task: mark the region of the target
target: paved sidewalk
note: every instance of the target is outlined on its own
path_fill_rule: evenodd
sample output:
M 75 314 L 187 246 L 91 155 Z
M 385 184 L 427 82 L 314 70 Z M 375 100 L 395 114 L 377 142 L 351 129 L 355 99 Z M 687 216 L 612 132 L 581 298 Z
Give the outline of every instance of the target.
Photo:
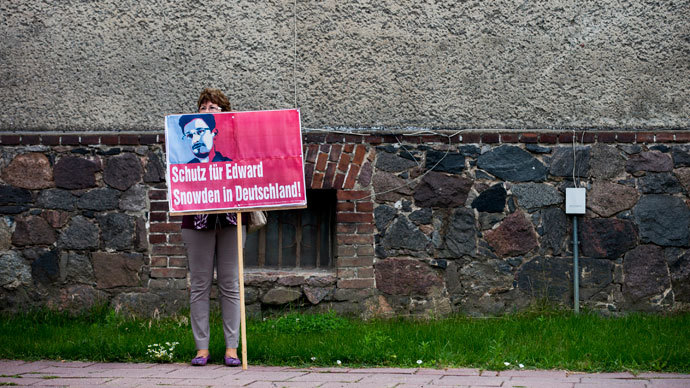
M 138 364 L 48 361 L 29 362 L 9 360 L 0 360 L 0 386 L 75 387 L 161 387 L 169 388 L 182 387 L 318 387 L 322 388 L 351 387 L 393 387 L 400 388 L 423 387 L 516 387 L 539 388 L 583 388 L 587 387 L 616 388 L 683 388 L 690 387 L 690 375 L 680 374 L 646 373 L 635 375 L 628 373 L 610 373 L 592 374 L 551 371 L 511 370 L 498 372 L 473 369 L 452 369 L 442 370 L 417 368 L 409 369 L 376 368 L 364 369 L 332 368 L 297 368 L 254 366 L 250 365 L 246 371 L 214 364 L 196 368 L 185 364 Z

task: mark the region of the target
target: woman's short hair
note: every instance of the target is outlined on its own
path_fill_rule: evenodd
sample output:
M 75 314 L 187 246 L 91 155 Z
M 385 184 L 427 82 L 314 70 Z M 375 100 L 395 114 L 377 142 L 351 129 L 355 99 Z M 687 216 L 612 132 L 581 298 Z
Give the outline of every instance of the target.
M 204 102 L 210 102 L 215 104 L 219 106 L 223 112 L 231 111 L 231 106 L 228 98 L 224 94 L 221 90 L 212 88 L 205 88 L 200 94 L 197 104 L 197 111 Z

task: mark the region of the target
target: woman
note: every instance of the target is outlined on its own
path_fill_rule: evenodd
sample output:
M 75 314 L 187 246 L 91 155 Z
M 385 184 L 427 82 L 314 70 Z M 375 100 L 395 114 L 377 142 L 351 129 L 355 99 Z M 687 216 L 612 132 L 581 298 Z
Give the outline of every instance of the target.
M 185 215 L 182 220 L 182 237 L 187 250 L 191 284 L 190 307 L 192 329 L 197 350 L 196 356 L 192 359 L 191 364 L 197 366 L 205 366 L 209 360 L 209 342 L 210 338 L 209 317 L 209 300 L 215 265 L 217 276 L 217 283 L 221 308 L 226 347 L 224 362 L 227 366 L 240 366 L 241 362 L 237 354 L 240 317 L 237 234 L 236 225 L 236 214 L 231 213 L 223 214 L 207 214 Z M 198 113 L 216 113 L 230 111 L 230 102 L 220 90 L 207 88 L 202 91 L 197 103 Z

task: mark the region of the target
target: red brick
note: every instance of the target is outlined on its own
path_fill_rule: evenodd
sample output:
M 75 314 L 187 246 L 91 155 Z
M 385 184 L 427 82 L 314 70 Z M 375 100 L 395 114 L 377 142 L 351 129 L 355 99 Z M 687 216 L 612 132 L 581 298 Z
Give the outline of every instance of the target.
M 384 143 L 386 143 L 395 144 L 399 142 L 399 140 L 398 136 L 394 135 L 390 134 L 392 135 L 382 135 Z
M 326 153 L 319 153 L 315 165 L 315 171 L 324 172 L 325 172 L 327 162 L 328 158 L 328 154 Z
M 169 206 L 167 201 L 151 201 L 150 206 L 150 210 L 153 211 L 167 211 L 169 210 Z
M 315 163 L 319 148 L 317 144 L 311 144 L 307 146 L 306 158 L 306 162 L 311 163 Z
M 348 260 L 354 260 L 354 256 L 356 255 L 356 251 L 355 247 L 351 246 L 343 245 L 338 245 L 337 249 L 336 254 L 338 258 L 338 262 L 349 263 L 350 261 Z M 351 259 L 346 259 L 346 258 L 350 258 Z
M 673 142 L 675 138 L 674 139 L 674 134 L 670 132 L 660 132 L 656 134 L 656 142 Z
M 338 258 L 336 263 L 338 268 L 355 267 L 360 267 L 373 266 L 373 256 L 365 256 L 367 257 Z
M 636 135 L 636 141 L 639 143 L 650 143 L 654 142 L 654 135 L 653 133 L 645 132 L 638 132 Z
M 342 151 L 342 145 L 338 144 L 331 145 L 331 149 L 329 155 L 329 160 L 333 162 L 337 162 L 340 158 Z
M 499 134 L 497 133 L 483 133 L 481 136 L 481 142 L 483 143 L 490 144 L 499 143 Z
M 170 258 L 169 259 L 169 266 L 172 267 L 187 267 L 188 261 L 186 257 L 172 257 Z
M 323 186 L 324 174 L 320 172 L 315 172 L 313 176 L 313 178 L 311 186 L 312 189 L 319 189 L 323 188 Z
M 157 135 L 153 134 L 141 134 L 139 138 L 139 144 L 144 145 L 148 145 L 157 144 L 158 140 Z
M 167 267 L 168 265 L 168 258 L 165 256 L 152 256 L 151 259 L 150 266 L 153 267 Z
M 176 223 L 152 223 L 149 228 L 149 232 L 152 233 L 157 233 L 176 232 L 180 230 L 180 225 Z
M 538 141 L 538 134 L 534 133 L 522 133 L 520 136 L 520 141 L 523 143 L 537 143 Z
M 351 155 L 344 153 L 342 154 L 341 155 L 340 160 L 338 164 L 338 170 L 343 172 L 347 172 L 349 164 L 351 159 Z
M 119 143 L 122 145 L 139 145 L 139 137 L 138 135 L 130 134 L 123 134 L 119 135 Z
M 336 163 L 332 162 L 328 162 L 326 169 L 325 175 L 324 177 L 323 188 L 328 189 L 333 188 L 333 182 L 335 175 Z
M 383 138 L 380 136 L 372 135 L 368 135 L 370 136 L 365 136 L 365 142 L 372 145 L 377 145 L 383 143 Z
M 186 268 L 161 268 L 157 267 L 155 268 L 151 268 L 150 276 L 153 278 L 186 278 L 187 272 Z
M 462 143 L 462 135 L 460 134 L 455 134 L 450 137 L 450 141 L 453 145 L 454 144 Z
M 96 135 L 83 135 L 85 136 L 81 136 L 80 141 L 82 145 L 96 145 L 100 144 L 100 136 Z
M 337 213 L 336 218 L 337 222 L 349 222 L 356 223 L 358 222 L 369 223 L 373 222 L 373 213 Z
M 355 204 L 352 202 L 338 202 L 336 206 L 337 211 L 340 212 L 353 212 L 355 208 Z
M 354 157 L 352 161 L 353 164 L 359 166 L 363 163 L 366 152 L 367 151 L 366 146 L 359 144 L 356 147 Z
M 375 281 L 372 277 L 372 279 L 343 279 L 337 281 L 337 288 L 348 289 L 360 289 L 373 288 L 375 285 Z
M 577 140 L 578 138 L 581 143 L 594 143 L 596 140 L 596 134 L 593 132 L 585 132 L 583 133 L 578 133 L 577 136 Z
M 178 244 L 183 242 L 182 238 L 181 233 L 177 232 L 179 233 L 169 233 L 168 235 L 168 239 L 170 244 Z
M 369 234 L 374 233 L 374 225 L 370 223 L 371 224 L 366 224 L 362 223 L 357 225 L 357 233 L 360 234 Z
M 311 188 L 314 171 L 314 165 L 312 164 L 306 164 L 305 167 L 305 184 L 307 188 Z
M 518 143 L 519 141 L 519 134 L 513 133 L 503 133 L 500 135 L 500 139 L 502 143 Z
M 148 194 L 149 199 L 156 200 L 166 200 L 167 196 L 167 195 L 166 191 L 162 190 L 150 190 Z
M 175 245 L 157 245 L 152 248 L 152 254 L 157 255 L 169 255 L 167 256 L 186 255 L 186 251 L 183 246 Z
M 22 135 L 21 137 L 21 141 L 20 141 L 22 145 L 36 145 L 40 144 L 40 136 L 38 135 Z
M 372 235 L 350 235 L 340 234 L 336 236 L 337 244 L 373 244 L 374 240 Z
M 150 222 L 163 222 L 167 221 L 167 212 L 151 212 L 149 218 Z
M 13 135 L 6 134 L 0 136 L 0 144 L 5 145 L 18 145 L 20 144 L 21 136 L 12 134 Z
M 345 145 L 344 144 L 343 151 L 347 153 L 352 153 L 354 149 L 355 145 L 355 144 L 350 143 Z
M 363 268 L 357 268 L 356 272 L 356 276 L 357 278 L 366 279 L 370 279 L 375 277 L 374 272 L 374 268 L 372 267 L 365 267 Z
M 349 223 L 338 223 L 336 227 L 336 233 L 351 234 L 355 233 L 357 230 L 357 224 Z
M 606 143 L 614 143 L 616 140 L 616 133 L 614 132 L 599 132 L 597 135 L 597 139 L 599 142 Z
M 425 143 L 439 143 L 446 144 L 446 145 L 450 143 L 450 139 L 446 136 L 438 135 L 426 135 L 428 136 L 424 136 L 423 141 Z
M 304 139 L 304 143 L 315 144 L 320 144 L 325 142 L 326 137 L 326 133 L 306 133 L 303 138 Z
M 167 235 L 163 234 L 149 234 L 149 243 L 152 244 L 158 244 L 165 243 L 167 240 Z
M 356 277 L 356 268 L 352 267 L 350 268 L 344 268 L 346 269 L 341 268 L 337 269 L 337 273 L 336 276 L 341 279 L 346 278 L 352 278 Z
M 559 138 L 559 143 L 566 144 L 572 144 L 574 135 L 573 133 L 561 133 L 558 138 Z
M 374 248 L 371 244 L 366 246 L 359 246 L 356 248 L 356 252 L 358 257 L 362 257 L 373 256 L 374 254 Z
M 101 136 L 101 144 L 108 145 L 118 145 L 119 143 L 119 136 L 115 135 L 105 135 Z
M 345 178 L 345 174 L 339 174 L 341 173 L 337 174 L 336 175 L 333 182 L 332 188 L 337 189 L 339 189 L 338 190 L 343 188 L 343 186 Z
M 79 136 L 75 135 L 62 135 L 61 138 L 61 145 L 80 145 Z
M 346 177 L 343 188 L 347 189 L 351 189 L 354 188 L 360 168 L 358 165 L 352 165 L 349 170 Z
M 41 138 L 41 144 L 46 145 L 54 146 L 55 145 L 59 145 L 60 140 L 60 136 L 56 135 L 42 135 Z
M 550 133 L 541 133 L 543 134 L 539 134 L 539 141 L 540 143 L 549 144 L 556 144 L 558 141 L 558 137 L 556 134 Z
M 340 143 L 344 142 L 344 136 L 343 134 L 333 133 L 328 133 L 325 141 L 328 143 Z
M 369 191 L 347 190 L 341 190 L 337 191 L 337 199 L 340 200 L 352 200 L 361 199 L 370 196 L 370 192 Z
M 633 132 L 618 132 L 616 136 L 617 142 L 620 143 L 634 143 L 636 139 L 636 134 Z
M 343 136 L 343 138 L 344 142 L 349 143 L 361 143 L 363 139 L 363 135 L 353 134 L 347 134 Z
M 676 142 L 685 143 L 690 142 L 690 132 L 677 132 L 676 135 Z
M 169 222 L 173 222 L 180 223 L 182 222 L 182 217 L 181 215 L 177 215 L 173 216 L 174 215 L 170 215 L 168 216 Z
M 373 202 L 357 202 L 356 205 L 357 212 L 373 212 Z
M 462 138 L 462 143 L 480 143 L 481 137 L 482 136 L 478 133 L 471 133 L 467 132 L 469 133 L 463 133 L 461 134 Z

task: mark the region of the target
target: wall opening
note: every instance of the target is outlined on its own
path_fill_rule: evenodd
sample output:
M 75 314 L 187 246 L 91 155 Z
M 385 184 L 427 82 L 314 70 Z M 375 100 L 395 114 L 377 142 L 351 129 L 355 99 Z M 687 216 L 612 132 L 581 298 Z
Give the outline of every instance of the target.
M 336 198 L 336 190 L 307 190 L 307 208 L 301 209 L 268 212 L 268 224 L 260 230 L 247 236 L 245 248 L 245 265 L 249 268 L 302 269 L 329 269 L 334 267 L 334 242 Z

